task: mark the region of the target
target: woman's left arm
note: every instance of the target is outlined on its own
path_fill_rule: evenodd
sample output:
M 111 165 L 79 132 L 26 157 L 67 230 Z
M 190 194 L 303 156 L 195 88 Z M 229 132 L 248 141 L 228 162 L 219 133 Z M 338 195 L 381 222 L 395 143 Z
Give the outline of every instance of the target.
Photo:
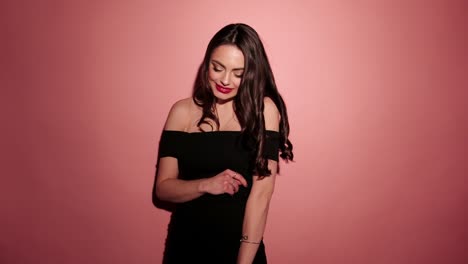
M 268 160 L 268 167 L 271 173 L 271 176 L 266 176 L 261 179 L 257 176 L 253 176 L 253 182 L 251 191 L 247 202 L 243 224 L 243 235 L 245 240 L 241 243 L 238 256 L 237 264 L 252 263 L 259 247 L 259 243 L 262 239 L 266 224 L 268 211 L 270 202 L 274 189 L 277 170 L 277 161 L 272 160 Z M 276 106 L 270 98 L 265 98 L 264 105 L 265 128 L 268 130 L 278 131 L 280 117 L 279 112 Z

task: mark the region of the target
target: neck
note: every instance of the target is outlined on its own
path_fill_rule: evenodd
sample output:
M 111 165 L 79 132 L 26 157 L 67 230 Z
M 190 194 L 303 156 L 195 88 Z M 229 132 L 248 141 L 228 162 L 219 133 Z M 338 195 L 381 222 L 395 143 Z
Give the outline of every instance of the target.
M 231 100 L 223 102 L 218 101 L 215 106 L 217 111 L 219 112 L 223 112 L 232 110 L 233 108 L 233 101 Z
M 215 106 L 216 106 L 216 112 L 218 119 L 220 123 L 220 129 L 228 130 L 232 130 L 233 120 L 235 123 L 235 117 L 233 100 L 231 100 L 224 102 L 220 102 L 218 101 Z

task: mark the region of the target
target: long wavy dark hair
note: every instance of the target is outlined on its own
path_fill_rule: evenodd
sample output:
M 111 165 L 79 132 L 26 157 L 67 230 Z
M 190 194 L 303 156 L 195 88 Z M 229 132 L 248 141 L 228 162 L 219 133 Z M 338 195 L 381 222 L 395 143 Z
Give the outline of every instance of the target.
M 264 116 L 264 98 L 268 97 L 272 99 L 279 111 L 281 116 L 279 130 L 279 147 L 280 157 L 286 161 L 293 161 L 292 144 L 288 138 L 289 134 L 289 125 L 286 107 L 282 98 L 277 89 L 272 71 L 263 45 L 257 32 L 251 27 L 245 24 L 239 23 L 225 26 L 215 34 L 209 43 L 202 63 L 199 69 L 194 88 L 193 95 L 194 102 L 202 108 L 202 116 L 198 123 L 198 127 L 204 123 L 211 125 L 207 120 L 213 120 L 219 129 L 219 121 L 215 109 L 216 99 L 213 93 L 208 80 L 208 73 L 212 52 L 221 45 L 234 45 L 241 50 L 244 56 L 244 71 L 238 92 L 233 102 L 235 114 L 241 126 L 242 138 L 254 153 L 253 169 L 256 174 L 263 177 L 271 175 L 266 158 L 262 154 L 264 150 L 266 135 Z

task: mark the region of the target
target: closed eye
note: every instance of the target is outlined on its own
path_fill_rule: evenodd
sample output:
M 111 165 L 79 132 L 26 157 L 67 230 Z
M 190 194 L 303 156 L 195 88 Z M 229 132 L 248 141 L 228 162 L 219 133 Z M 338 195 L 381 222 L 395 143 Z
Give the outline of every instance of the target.
M 235 77 L 240 78 L 242 77 L 244 72 L 242 71 L 244 70 L 236 70 L 235 72 L 234 70 L 234 75 Z
M 223 65 L 219 65 L 215 62 L 212 62 L 211 64 L 213 68 L 214 71 L 216 72 L 220 72 L 222 71 L 224 67 L 221 66 Z

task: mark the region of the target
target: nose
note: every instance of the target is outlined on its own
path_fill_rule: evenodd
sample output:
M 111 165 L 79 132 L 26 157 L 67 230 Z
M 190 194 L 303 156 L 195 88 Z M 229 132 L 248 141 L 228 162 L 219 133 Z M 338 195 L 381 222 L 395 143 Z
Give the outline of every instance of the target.
M 220 81 L 221 81 L 222 85 L 224 86 L 228 86 L 229 84 L 229 73 L 225 72 Z

